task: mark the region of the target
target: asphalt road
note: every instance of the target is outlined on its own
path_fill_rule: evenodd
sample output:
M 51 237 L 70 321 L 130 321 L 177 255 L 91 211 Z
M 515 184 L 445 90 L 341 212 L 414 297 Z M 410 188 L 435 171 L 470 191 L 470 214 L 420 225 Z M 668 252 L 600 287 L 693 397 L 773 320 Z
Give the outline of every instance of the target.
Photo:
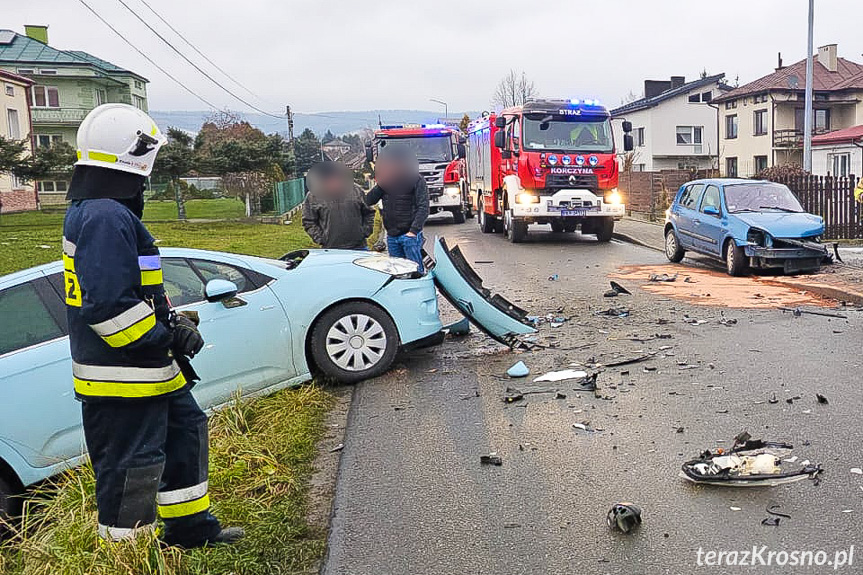
M 473 266 L 488 286 L 537 315 L 552 313 L 571 318 L 560 328 L 541 327 L 541 341 L 558 347 L 518 353 L 499 347 L 476 331 L 466 338 L 450 339 L 438 349 L 406 355 L 389 375 L 356 386 L 339 473 L 325 575 L 436 574 L 638 574 L 863 572 L 863 548 L 856 550 L 855 565 L 834 571 L 832 567 L 697 567 L 697 550 L 733 551 L 765 545 L 772 551 L 823 550 L 830 554 L 863 543 L 863 478 L 849 469 L 863 467 L 861 369 L 862 313 L 849 311 L 849 321 L 777 312 L 699 307 L 630 287 L 634 295 L 604 299 L 609 274 L 622 265 L 663 263 L 661 253 L 618 242 L 602 245 L 587 237 L 537 231 L 526 244 L 512 245 L 496 235 L 483 235 L 470 219 L 466 225 L 433 224 L 425 231 L 461 245 L 470 261 L 494 261 Z M 734 436 L 745 429 L 755 437 L 793 442 L 797 456 L 825 466 L 820 485 L 808 480 L 780 487 L 751 489 L 694 486 L 677 476 L 681 463 L 705 449 L 731 445 Z M 534 375 L 593 359 L 604 364 L 668 346 L 650 361 L 603 371 L 597 393 L 578 391 L 572 382 L 558 385 L 567 398 L 554 400 L 554 394 L 532 394 L 517 404 L 504 404 L 505 388 L 530 386 Z M 612 534 L 605 524 L 606 511 L 616 501 L 631 501 L 643 507 L 643 526 L 630 535 Z M 775 501 L 790 517 L 776 527 L 761 526 L 766 506 Z M 527 380 L 506 380 L 502 375 L 516 360 L 524 360 L 533 372 Z M 629 318 L 599 317 L 593 312 L 613 306 L 629 308 Z M 504 458 L 502 467 L 480 466 L 479 457 L 492 451 Z M 739 323 L 727 327 L 719 324 L 721 311 Z M 572 426 L 584 422 L 602 431 L 587 433 Z M 701 326 L 684 323 L 684 315 L 709 321 Z M 672 336 L 647 342 L 629 341 L 657 334 Z M 815 393 L 825 394 L 830 404 L 817 404 Z M 766 402 L 774 392 L 780 403 Z M 682 361 L 697 368 L 680 369 Z M 791 405 L 783 399 L 799 396 Z

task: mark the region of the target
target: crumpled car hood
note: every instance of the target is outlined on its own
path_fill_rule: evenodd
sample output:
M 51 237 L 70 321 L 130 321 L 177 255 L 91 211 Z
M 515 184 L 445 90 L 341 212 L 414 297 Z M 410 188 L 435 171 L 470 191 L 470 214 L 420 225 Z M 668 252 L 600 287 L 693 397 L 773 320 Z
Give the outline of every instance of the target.
M 823 219 L 819 216 L 807 213 L 793 213 L 766 212 L 762 213 L 750 213 L 730 214 L 729 217 L 734 217 L 751 227 L 757 228 L 765 231 L 775 238 L 803 238 L 821 235 L 824 231 Z

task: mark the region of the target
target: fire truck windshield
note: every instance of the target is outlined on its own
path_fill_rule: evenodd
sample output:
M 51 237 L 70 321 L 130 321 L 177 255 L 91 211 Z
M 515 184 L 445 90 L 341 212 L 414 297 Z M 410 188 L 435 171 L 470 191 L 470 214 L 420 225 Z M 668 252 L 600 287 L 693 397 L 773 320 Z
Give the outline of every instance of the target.
M 600 120 L 594 119 L 560 116 L 548 114 L 531 114 L 524 117 L 524 138 L 523 147 L 527 150 L 548 150 L 568 152 L 599 153 L 613 153 L 613 141 L 609 119 Z
M 380 140 L 379 145 L 379 149 L 388 146 L 404 146 L 409 148 L 417 157 L 419 163 L 446 162 L 450 162 L 453 158 L 451 141 L 449 136 L 436 136 L 432 137 L 417 137 L 385 138 Z

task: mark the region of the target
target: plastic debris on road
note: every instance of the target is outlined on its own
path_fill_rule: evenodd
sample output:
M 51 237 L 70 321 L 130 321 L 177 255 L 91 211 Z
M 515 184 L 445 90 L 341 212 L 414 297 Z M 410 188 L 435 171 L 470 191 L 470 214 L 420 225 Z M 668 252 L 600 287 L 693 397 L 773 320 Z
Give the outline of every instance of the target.
M 603 316 L 624 318 L 630 316 L 630 310 L 623 308 L 608 308 L 610 309 L 595 312 L 595 315 Z
M 584 371 L 570 369 L 561 371 L 549 372 L 534 379 L 534 383 L 541 382 L 555 382 L 574 379 L 582 379 L 587 378 L 588 373 Z
M 486 455 L 480 456 L 480 464 L 483 465 L 502 466 L 503 463 L 502 458 L 493 452 Z
M 813 465 L 807 460 L 793 467 L 787 458 L 794 446 L 786 443 L 770 442 L 757 439 L 753 440 L 749 434 L 744 432 L 736 437 L 732 449 L 727 451 L 719 449 L 715 452 L 705 451 L 696 459 L 685 462 L 682 466 L 680 476 L 694 483 L 735 487 L 775 486 L 808 478 L 815 478 L 822 470 L 819 465 Z
M 470 334 L 470 324 L 468 318 L 463 318 L 463 319 L 448 325 L 443 328 L 446 331 L 453 336 L 462 336 Z
M 615 281 L 610 282 L 611 289 L 604 293 L 604 297 L 616 297 L 620 295 L 631 295 L 631 292 Z
M 628 502 L 615 503 L 608 512 L 606 519 L 607 524 L 609 528 L 625 533 L 629 533 L 642 523 L 641 510 L 638 506 Z
M 559 274 L 554 274 L 548 277 L 549 282 L 550 281 L 555 281 L 559 280 Z
M 652 273 L 649 277 L 649 281 L 654 282 L 673 282 L 677 280 L 679 274 L 675 273 L 674 275 L 669 275 L 665 273 L 659 274 Z
M 519 361 L 509 368 L 506 373 L 510 377 L 516 378 L 525 377 L 530 374 L 530 370 L 527 366 L 523 361 Z

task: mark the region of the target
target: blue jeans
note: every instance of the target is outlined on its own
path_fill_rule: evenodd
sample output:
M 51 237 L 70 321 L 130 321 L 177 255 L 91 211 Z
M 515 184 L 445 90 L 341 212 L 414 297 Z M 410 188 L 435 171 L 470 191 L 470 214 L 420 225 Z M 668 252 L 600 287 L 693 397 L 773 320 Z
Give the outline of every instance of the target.
M 390 257 L 401 258 L 408 259 L 417 263 L 418 271 L 422 272 L 424 268 L 422 254 L 423 238 L 422 231 L 415 237 L 404 235 L 387 237 L 387 246 Z

